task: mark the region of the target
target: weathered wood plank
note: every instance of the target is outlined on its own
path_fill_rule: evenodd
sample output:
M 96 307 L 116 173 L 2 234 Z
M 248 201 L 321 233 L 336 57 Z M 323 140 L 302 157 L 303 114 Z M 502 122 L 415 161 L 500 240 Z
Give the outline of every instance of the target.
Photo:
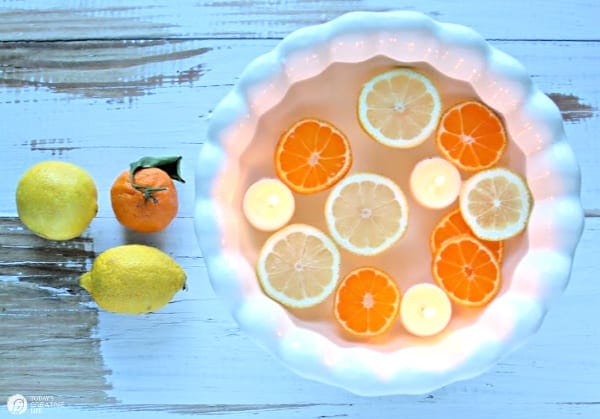
M 83 237 L 64 242 L 48 241 L 32 234 L 15 218 L 0 218 L 0 401 L 17 392 L 32 395 L 52 395 L 67 403 L 104 403 L 112 400 L 105 393 L 110 387 L 105 377 L 109 373 L 103 363 L 100 347 L 100 340 L 92 335 L 98 324 L 97 310 L 89 305 L 90 297 L 77 286 L 77 278 L 90 267 L 94 255 L 91 238 Z
M 355 0 L 342 2 L 333 0 L 295 0 L 280 2 L 265 0 L 239 1 L 177 1 L 161 0 L 150 2 L 143 0 L 130 0 L 126 2 L 115 0 L 78 1 L 74 2 L 36 0 L 24 2 L 4 2 L 0 7 L 0 40 L 133 39 L 168 38 L 177 37 L 194 38 L 279 38 L 300 27 L 327 21 L 345 12 L 356 10 L 372 10 L 377 11 L 398 9 L 419 10 L 439 20 L 469 25 L 489 39 L 598 39 L 597 23 L 598 9 L 596 0 L 581 0 L 567 6 L 562 2 L 535 0 L 508 3 L 500 0 L 462 2 L 459 8 L 454 3 L 431 0 L 412 1 L 399 3 L 393 0 Z M 531 30 L 532 21 L 543 23 Z
M 72 293 L 78 293 L 82 290 L 77 284 L 77 277 L 89 269 L 94 256 L 91 237 L 82 236 L 69 241 L 49 241 L 33 234 L 16 218 L 5 217 L 0 219 L 0 278 L 5 277 L 14 278 L 48 287 L 63 288 Z
M 46 43 L 0 43 L 0 60 L 4 65 L 0 78 L 0 125 L 3 131 L 0 140 L 6 155 L 15 156 L 4 163 L 4 182 L 0 183 L 0 196 L 11 197 L 19 177 L 25 168 L 43 159 L 63 159 L 84 165 L 97 181 L 100 194 L 100 217 L 112 216 L 107 193 L 113 180 L 129 163 L 142 155 L 179 153 L 183 155 L 184 178 L 193 180 L 195 159 L 203 140 L 211 111 L 231 87 L 246 64 L 259 54 L 269 51 L 277 40 L 223 41 L 171 41 L 102 41 Z M 600 164 L 600 144 L 593 133 L 600 131 L 600 116 L 597 99 L 600 95 L 600 75 L 595 71 L 600 49 L 600 42 L 551 42 L 493 41 L 494 45 L 522 61 L 540 88 L 551 96 L 562 109 L 567 135 L 583 170 L 582 200 L 587 211 L 600 210 L 600 186 L 593 179 Z M 193 213 L 193 196 L 191 182 L 181 186 L 181 216 L 190 217 Z M 14 200 L 0 200 L 0 213 L 15 215 Z M 569 59 L 555 53 L 557 49 L 569 50 Z
M 131 97 L 144 94 L 144 89 L 162 85 L 190 83 L 199 79 L 204 69 L 199 65 L 195 65 L 210 48 L 203 42 L 153 40 L 155 41 L 89 41 L 24 43 L 20 42 L 7 42 L 1 44 L 3 68 L 2 81 L 4 85 L 18 87 L 28 86 L 39 87 L 47 86 L 56 92 L 74 93 L 78 91 L 86 97 L 115 99 L 126 95 Z M 176 63 L 190 66 L 171 74 L 161 72 L 168 63 Z
M 381 403 L 380 398 L 360 405 L 346 403 L 314 404 L 309 403 L 287 404 L 276 403 L 228 405 L 208 404 L 178 404 L 170 405 L 148 404 L 138 404 L 114 406 L 97 406 L 81 408 L 59 408 L 51 410 L 43 410 L 43 416 L 50 414 L 62 419 L 80 418 L 86 415 L 104 418 L 130 418 L 151 419 L 180 418 L 184 415 L 205 416 L 209 417 L 217 415 L 221 418 L 238 418 L 242 417 L 306 419 L 335 418 L 370 419 L 374 417 L 395 417 L 401 405 Z M 549 419 L 564 419 L 568 418 L 589 419 L 596 419 L 600 413 L 600 406 L 588 405 L 583 408 L 578 404 L 566 404 L 556 403 L 545 405 L 535 405 L 525 402 L 512 403 L 507 400 L 498 403 L 478 405 L 438 404 L 435 398 L 413 398 L 412 403 L 408 409 L 403 410 L 403 414 L 411 414 L 415 417 L 444 418 L 460 413 L 462 415 L 472 415 L 478 419 L 497 419 L 500 414 L 515 419 L 531 419 L 533 415 Z M 456 397 L 470 398 L 466 393 Z

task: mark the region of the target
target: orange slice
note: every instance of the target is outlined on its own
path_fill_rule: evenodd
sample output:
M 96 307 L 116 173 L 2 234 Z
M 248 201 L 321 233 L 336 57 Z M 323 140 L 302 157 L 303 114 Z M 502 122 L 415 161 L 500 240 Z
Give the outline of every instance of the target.
M 455 105 L 447 110 L 442 117 L 436 134 L 436 144 L 439 151 L 443 156 L 464 171 L 471 172 L 489 168 L 498 162 L 504 152 L 507 142 L 504 126 L 499 117 L 491 110 L 480 102 L 474 101 L 469 101 Z
M 498 262 L 490 250 L 475 238 L 467 234 L 444 241 L 435 254 L 432 267 L 433 276 L 438 285 L 447 293 L 451 300 L 463 306 L 480 307 L 489 303 L 499 291 L 501 283 L 500 268 Z
M 354 336 L 367 337 L 379 335 L 389 330 L 398 317 L 401 295 L 399 288 L 393 279 L 386 273 L 374 267 L 362 267 L 352 271 L 341 281 L 336 291 L 334 304 L 335 316 L 342 328 Z
M 464 220 L 458 207 L 457 207 L 446 214 L 440 219 L 430 235 L 430 248 L 433 255 L 437 250 L 446 240 L 465 234 L 475 237 L 473 233 Z M 492 252 L 499 263 L 502 261 L 504 246 L 504 241 L 489 241 L 481 240 L 481 243 L 487 247 Z
M 330 123 L 312 118 L 305 118 L 292 125 L 280 138 L 275 150 L 275 167 L 278 177 L 293 191 L 302 194 L 310 194 L 320 192 L 336 184 L 350 169 L 352 162 L 352 157 L 350 144 L 344 134 Z

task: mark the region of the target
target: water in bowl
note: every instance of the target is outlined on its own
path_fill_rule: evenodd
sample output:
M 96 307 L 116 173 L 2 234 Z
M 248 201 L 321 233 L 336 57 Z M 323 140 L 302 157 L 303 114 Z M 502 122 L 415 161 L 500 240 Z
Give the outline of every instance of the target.
M 422 208 L 411 196 L 408 181 L 412 168 L 423 158 L 439 156 L 434 143 L 433 135 L 423 144 L 411 149 L 393 149 L 377 143 L 362 130 L 357 118 L 357 99 L 363 84 L 377 74 L 398 67 L 410 67 L 429 77 L 440 92 L 443 111 L 457 103 L 467 100 L 480 100 L 470 84 L 446 77 L 425 63 L 401 64 L 380 55 L 362 63 L 333 63 L 317 76 L 292 85 L 282 100 L 261 117 L 249 146 L 240 157 L 241 186 L 234 194 L 234 202 L 239 202 L 240 230 L 240 248 L 245 258 L 254 266 L 260 249 L 270 233 L 259 232 L 246 222 L 241 212 L 242 197 L 246 189 L 259 178 L 276 176 L 273 163 L 273 153 L 280 134 L 298 120 L 305 117 L 313 117 L 330 121 L 347 135 L 352 147 L 353 163 L 350 173 L 373 172 L 386 176 L 395 181 L 405 193 L 409 207 L 409 224 L 405 236 L 391 248 L 382 254 L 369 257 L 354 255 L 340 248 L 342 259 L 341 272 L 343 276 L 354 268 L 367 265 L 375 266 L 389 272 L 403 291 L 415 283 L 432 282 L 429 236 L 436 222 L 449 209 L 435 210 Z M 333 298 L 331 297 L 314 308 L 289 311 L 293 320 L 300 326 L 314 330 L 327 336 L 341 345 L 369 345 L 388 351 L 411 345 L 427 344 L 441 338 L 447 333 L 476 321 L 483 309 L 468 309 L 454 305 L 453 318 L 444 332 L 437 336 L 426 338 L 413 337 L 404 330 L 400 321 L 384 336 L 358 341 L 345 334 L 336 324 L 333 314 Z M 311 195 L 296 195 L 296 212 L 290 222 L 311 224 L 327 233 L 323 210 L 328 191 Z M 505 243 L 505 255 L 503 263 L 503 278 L 511 278 L 511 274 L 527 247 L 525 236 L 520 236 Z M 509 136 L 509 142 L 505 155 L 499 164 L 524 174 L 525 157 Z M 502 288 L 506 290 L 507 284 L 505 280 Z

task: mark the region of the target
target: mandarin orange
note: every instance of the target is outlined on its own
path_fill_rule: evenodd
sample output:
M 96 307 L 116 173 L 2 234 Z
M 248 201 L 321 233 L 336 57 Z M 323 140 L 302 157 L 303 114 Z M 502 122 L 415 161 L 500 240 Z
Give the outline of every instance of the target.
M 137 170 L 132 178 L 129 170 L 123 171 L 114 182 L 111 188 L 111 205 L 118 221 L 126 227 L 132 230 L 145 233 L 157 232 L 166 228 L 177 214 L 178 208 L 178 199 L 175 185 L 168 173 L 156 167 L 149 167 Z

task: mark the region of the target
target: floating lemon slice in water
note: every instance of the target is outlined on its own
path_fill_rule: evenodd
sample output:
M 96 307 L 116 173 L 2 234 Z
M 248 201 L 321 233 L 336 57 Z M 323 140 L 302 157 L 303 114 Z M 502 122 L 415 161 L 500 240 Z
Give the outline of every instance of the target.
M 263 289 L 270 297 L 286 306 L 300 308 L 313 306 L 325 300 L 334 290 L 339 279 L 340 261 L 340 254 L 332 240 L 317 228 L 303 224 L 291 224 L 278 231 L 268 238 L 260 251 L 257 266 L 258 276 Z
M 374 139 L 384 145 L 397 148 L 407 148 L 414 147 L 424 142 L 435 130 L 441 114 L 441 101 L 439 93 L 430 80 L 420 73 L 408 68 L 399 68 L 377 75 L 364 84 L 358 99 L 358 119 L 364 130 Z
M 502 168 L 495 168 L 478 172 L 463 183 L 459 199 L 461 213 L 464 220 L 478 238 L 485 240 L 504 240 L 515 236 L 524 230 L 528 222 L 531 209 L 531 195 L 526 183 L 522 177 L 508 169 Z
M 373 255 L 378 254 L 389 248 L 402 237 L 406 230 L 408 223 L 408 206 L 404 193 L 391 179 L 373 173 L 359 173 L 347 177 L 337 184 L 330 193 L 325 204 L 325 217 L 331 235 L 338 244 L 350 252 L 361 255 Z

